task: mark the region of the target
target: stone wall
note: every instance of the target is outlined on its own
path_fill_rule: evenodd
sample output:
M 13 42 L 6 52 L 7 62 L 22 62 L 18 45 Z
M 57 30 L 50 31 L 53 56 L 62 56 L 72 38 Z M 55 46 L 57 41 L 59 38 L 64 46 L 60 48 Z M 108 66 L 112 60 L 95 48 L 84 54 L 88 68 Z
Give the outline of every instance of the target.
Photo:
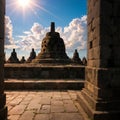
M 85 72 L 85 87 L 80 93 L 78 98 L 80 103 L 85 111 L 92 120 L 107 120 L 120 119 L 120 106 L 120 95 L 119 97 L 120 89 L 120 53 L 119 55 L 120 47 L 120 15 L 119 11 L 120 7 L 120 1 L 116 0 L 88 0 L 88 17 L 87 21 L 88 25 L 88 42 L 87 40 L 88 46 L 88 56 L 87 54 L 88 59 L 88 63 Z
M 71 65 L 65 66 L 61 65 L 57 66 L 42 66 L 38 64 L 39 65 L 18 64 L 5 64 L 5 78 L 14 78 L 16 79 L 27 78 L 25 79 L 30 78 L 47 79 L 80 79 L 84 80 L 85 78 L 85 67 L 83 66 L 69 66 Z
M 88 66 L 95 67 L 101 67 L 105 68 L 112 67 L 120 67 L 120 56 L 118 51 L 120 51 L 120 41 L 119 43 L 120 37 L 120 27 L 119 23 L 120 19 L 120 16 L 118 12 L 120 7 L 120 1 L 116 0 L 88 0 L 88 21 L 87 19 L 88 25 Z

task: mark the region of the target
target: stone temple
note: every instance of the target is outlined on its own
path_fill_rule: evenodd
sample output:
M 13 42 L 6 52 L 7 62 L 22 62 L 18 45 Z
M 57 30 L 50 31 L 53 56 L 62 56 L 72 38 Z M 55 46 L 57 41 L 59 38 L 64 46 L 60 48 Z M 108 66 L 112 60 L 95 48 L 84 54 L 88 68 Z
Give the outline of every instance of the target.
M 41 51 L 35 59 L 36 60 L 31 61 L 34 63 L 66 63 L 70 62 L 70 60 L 65 51 L 65 46 L 64 42 L 62 38 L 60 38 L 60 34 L 57 32 L 55 32 L 55 23 L 53 22 L 51 22 L 51 28 L 50 32 L 48 32 L 43 40 L 42 39 Z

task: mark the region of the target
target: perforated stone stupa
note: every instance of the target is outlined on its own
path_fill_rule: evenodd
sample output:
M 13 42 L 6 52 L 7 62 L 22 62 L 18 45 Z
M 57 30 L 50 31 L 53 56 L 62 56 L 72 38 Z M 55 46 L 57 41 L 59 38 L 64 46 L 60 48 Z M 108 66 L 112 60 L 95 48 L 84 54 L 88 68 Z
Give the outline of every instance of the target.
M 51 28 L 50 32 L 48 32 L 43 40 L 42 39 L 41 51 L 38 55 L 32 62 L 35 63 L 64 63 L 68 62 L 66 63 L 70 62 L 70 60 L 65 51 L 65 46 L 64 42 L 62 38 L 60 38 L 60 34 L 57 32 L 55 32 L 55 23 L 53 22 L 51 22 Z

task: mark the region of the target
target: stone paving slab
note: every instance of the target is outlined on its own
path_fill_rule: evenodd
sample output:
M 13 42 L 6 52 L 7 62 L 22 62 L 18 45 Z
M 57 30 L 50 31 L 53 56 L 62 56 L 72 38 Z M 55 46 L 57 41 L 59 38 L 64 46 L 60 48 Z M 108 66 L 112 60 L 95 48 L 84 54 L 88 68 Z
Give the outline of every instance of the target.
M 8 108 L 8 120 L 85 120 L 80 111 L 77 100 L 77 92 L 79 91 L 70 90 L 66 90 L 68 91 L 6 91 L 7 104 Z

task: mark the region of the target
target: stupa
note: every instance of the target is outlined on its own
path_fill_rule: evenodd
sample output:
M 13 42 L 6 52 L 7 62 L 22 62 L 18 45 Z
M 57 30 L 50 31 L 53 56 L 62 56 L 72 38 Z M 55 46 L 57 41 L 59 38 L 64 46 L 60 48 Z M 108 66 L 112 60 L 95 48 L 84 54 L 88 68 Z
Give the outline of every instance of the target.
M 83 56 L 82 63 L 82 64 L 86 66 L 87 64 L 87 59 L 84 57 Z
M 82 62 L 79 56 L 77 49 L 75 49 L 72 60 L 74 64 L 75 63 L 82 64 Z
M 34 59 L 35 59 L 36 55 L 36 51 L 35 53 L 34 48 L 32 48 L 32 52 L 31 50 L 30 55 L 26 62 L 29 63 Z
M 26 61 L 24 56 L 22 56 L 22 60 L 21 58 L 20 63 L 25 63 Z
M 11 55 L 8 60 L 7 63 L 19 63 L 19 59 L 17 58 L 17 54 L 14 48 L 13 51 L 12 50 Z
M 46 38 L 43 38 L 41 47 L 41 51 L 38 55 L 32 62 L 35 63 L 66 63 L 70 62 L 70 60 L 65 51 L 65 46 L 64 42 L 62 38 L 60 38 L 60 34 L 57 32 L 55 32 L 55 23 L 53 22 L 51 22 L 51 28 L 50 32 L 47 33 L 45 37 Z

